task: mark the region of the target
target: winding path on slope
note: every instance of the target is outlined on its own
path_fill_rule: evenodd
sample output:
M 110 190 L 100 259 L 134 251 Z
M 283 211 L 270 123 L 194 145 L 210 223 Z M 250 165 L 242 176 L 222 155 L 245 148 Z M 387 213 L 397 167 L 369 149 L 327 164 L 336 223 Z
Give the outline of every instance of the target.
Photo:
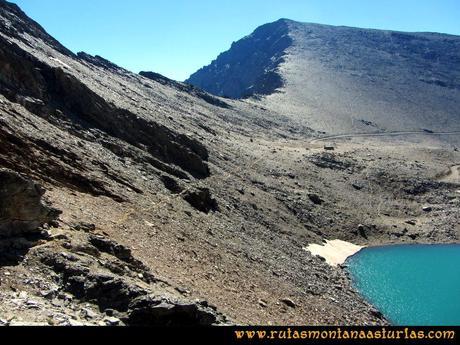
M 459 134 L 460 136 L 460 131 L 437 132 L 433 132 L 422 130 L 420 131 L 400 131 L 390 132 L 368 133 L 349 133 L 333 135 L 314 139 L 311 140 L 310 143 L 315 143 L 330 140 L 351 138 L 360 137 L 379 137 L 392 136 L 415 135 L 426 135 L 430 136 L 445 135 L 454 135 Z

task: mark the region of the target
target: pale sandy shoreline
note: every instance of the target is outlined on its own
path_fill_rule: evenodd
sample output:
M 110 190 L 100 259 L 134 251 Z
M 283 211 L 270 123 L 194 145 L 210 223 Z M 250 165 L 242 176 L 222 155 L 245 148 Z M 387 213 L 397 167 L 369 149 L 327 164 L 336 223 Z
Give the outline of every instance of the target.
M 312 255 L 317 256 L 324 258 L 326 262 L 330 265 L 335 267 L 344 264 L 347 259 L 360 251 L 365 247 L 361 246 L 348 242 L 340 240 L 326 240 L 326 243 L 322 245 L 315 244 L 311 244 L 304 248 L 304 250 L 309 251 Z

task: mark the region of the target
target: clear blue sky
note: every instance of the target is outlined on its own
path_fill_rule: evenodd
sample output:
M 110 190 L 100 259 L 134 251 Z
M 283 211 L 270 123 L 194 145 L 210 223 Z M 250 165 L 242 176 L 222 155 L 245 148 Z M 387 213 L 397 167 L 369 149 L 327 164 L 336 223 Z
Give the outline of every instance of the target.
M 183 80 L 199 68 L 209 63 L 220 53 L 228 49 L 231 43 L 249 34 L 258 26 L 282 18 L 287 18 L 299 21 L 370 28 L 410 31 L 433 31 L 460 35 L 460 0 L 9 0 L 16 3 L 30 16 L 41 24 L 52 35 L 74 52 L 84 51 L 93 55 L 100 55 L 132 71 L 151 70 L 177 80 Z

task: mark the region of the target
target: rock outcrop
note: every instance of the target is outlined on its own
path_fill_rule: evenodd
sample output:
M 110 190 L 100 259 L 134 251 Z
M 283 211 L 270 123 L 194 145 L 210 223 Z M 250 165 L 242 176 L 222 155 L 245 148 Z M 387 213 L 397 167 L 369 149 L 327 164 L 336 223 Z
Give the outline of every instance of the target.
M 283 79 L 277 69 L 284 60 L 285 50 L 292 45 L 292 40 L 289 34 L 288 20 L 283 19 L 273 23 L 261 26 L 250 35 L 237 42 L 233 43 L 229 51 L 222 54 L 208 66 L 204 67 L 189 77 L 186 82 L 216 95 L 234 98 L 242 98 L 258 94 L 267 95 L 272 93 L 277 89 L 283 86 Z
M 212 211 L 216 211 L 219 210 L 217 200 L 212 197 L 211 192 L 208 188 L 197 188 L 199 189 L 191 190 L 185 192 L 183 198 L 193 207 L 201 212 L 208 213 Z
M 215 309 L 211 307 L 204 302 L 196 302 L 194 303 L 173 301 L 152 296 L 147 295 L 136 298 L 129 304 L 129 315 L 126 322 L 131 326 L 147 326 L 151 325 L 166 326 L 209 326 L 223 322 L 222 316 L 217 313 Z
M 56 286 L 53 295 L 43 293 L 44 300 L 51 298 L 59 291 L 69 293 L 78 301 L 91 303 L 107 314 L 116 313 L 116 316 L 106 322 L 136 326 L 205 326 L 226 322 L 226 318 L 205 302 L 192 302 L 181 299 L 166 292 L 168 284 L 155 278 L 148 268 L 140 261 L 134 258 L 130 249 L 102 235 L 94 234 L 95 227 L 84 224 L 74 228 L 74 232 L 52 237 L 40 227 L 55 221 L 61 212 L 42 202 L 45 191 L 41 186 L 29 179 L 7 169 L 0 169 L 0 264 L 12 264 L 14 259 L 20 261 L 23 255 L 28 252 L 29 265 L 36 266 L 36 269 L 43 271 L 44 267 L 38 264 L 45 265 L 50 272 L 45 276 L 50 277 L 57 274 L 57 278 L 40 284 Z M 43 246 L 34 248 L 40 239 Z M 39 302 L 33 301 L 33 306 L 42 304 Z
M 165 291 L 163 295 L 157 292 L 164 290 L 168 284 L 155 279 L 148 268 L 131 256 L 129 250 L 111 240 L 101 237 L 96 241 L 94 236 L 86 234 L 79 234 L 73 237 L 73 242 L 81 243 L 74 248 L 74 253 L 58 251 L 52 246 L 45 247 L 35 250 L 31 257 L 46 265 L 53 274 L 57 274 L 60 289 L 70 294 L 80 301 L 94 304 L 102 312 L 113 315 L 127 326 L 207 326 L 226 323 L 226 318 L 213 307 L 204 302 L 193 302 L 184 300 L 170 294 Z M 105 256 L 95 255 L 94 251 L 82 250 L 82 244 L 89 243 L 106 252 Z M 128 267 L 123 267 L 122 263 L 128 263 Z
M 208 151 L 201 143 L 184 135 L 176 133 L 163 126 L 140 117 L 126 110 L 115 107 L 91 90 L 75 77 L 60 68 L 54 68 L 41 62 L 36 58 L 23 50 L 18 46 L 0 37 L 0 92 L 6 96 L 10 101 L 21 104 L 29 111 L 44 118 L 54 125 L 71 131 L 74 135 L 83 139 L 88 139 L 86 131 L 98 131 L 100 136 L 106 138 L 102 142 L 110 142 L 109 138 L 118 139 L 139 149 L 147 151 L 153 159 L 161 161 L 156 166 L 161 168 L 161 162 L 175 165 L 197 178 L 205 178 L 209 176 L 209 170 L 206 161 L 208 157 Z M 108 149 L 117 150 L 111 145 L 105 144 Z
M 36 234 L 40 232 L 39 228 L 45 224 L 56 220 L 61 212 L 43 203 L 42 197 L 46 191 L 40 185 L 14 172 L 4 169 L 0 169 L 0 238 L 6 238 L 24 236 L 32 234 Z

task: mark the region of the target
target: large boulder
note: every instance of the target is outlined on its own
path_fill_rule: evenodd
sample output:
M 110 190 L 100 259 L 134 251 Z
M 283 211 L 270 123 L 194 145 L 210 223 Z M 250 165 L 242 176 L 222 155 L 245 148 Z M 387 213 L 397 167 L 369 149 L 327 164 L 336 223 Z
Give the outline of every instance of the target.
M 61 212 L 41 202 L 45 191 L 41 186 L 31 180 L 20 175 L 10 170 L 4 169 L 0 169 L 0 238 L 23 236 L 39 232 L 39 228 L 43 225 L 57 219 Z
M 191 206 L 200 211 L 204 213 L 208 213 L 212 211 L 218 211 L 219 209 L 217 201 L 212 197 L 211 191 L 207 188 L 198 188 L 189 190 L 185 193 L 183 197 Z

